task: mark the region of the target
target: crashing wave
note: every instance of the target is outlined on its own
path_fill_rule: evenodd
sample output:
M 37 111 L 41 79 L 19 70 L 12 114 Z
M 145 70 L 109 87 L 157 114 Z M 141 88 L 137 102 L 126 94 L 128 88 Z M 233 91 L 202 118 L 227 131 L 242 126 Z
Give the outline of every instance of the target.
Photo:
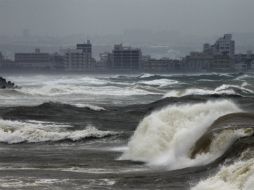
M 231 165 L 221 167 L 220 171 L 214 176 L 202 181 L 198 183 L 195 187 L 191 188 L 191 190 L 244 190 L 253 190 L 254 184 L 254 158 L 253 158 L 246 161 L 238 161 Z
M 181 97 L 191 95 L 241 95 L 242 93 L 249 94 L 254 94 L 254 91 L 248 88 L 247 89 L 248 83 L 245 82 L 240 85 L 234 85 L 224 84 L 218 87 L 213 90 L 209 89 L 203 89 L 193 88 L 181 90 L 173 90 L 164 95 L 164 98 L 169 97 Z
M 83 130 L 73 130 L 70 125 L 65 125 L 53 123 L 49 123 L 36 121 L 16 121 L 4 120 L 0 119 L 0 142 L 5 143 L 11 144 L 22 143 L 27 142 L 25 143 L 51 142 L 62 141 L 64 140 L 77 141 L 89 138 L 101 138 L 109 136 L 116 135 L 116 132 L 108 131 L 103 131 L 99 130 L 92 126 L 88 126 Z
M 211 151 L 199 154 L 193 159 L 190 155 L 191 150 L 200 137 L 205 133 L 216 119 L 224 115 L 241 111 L 241 109 L 231 101 L 223 100 L 219 101 L 209 101 L 205 103 L 192 104 L 188 105 L 175 105 L 169 106 L 146 117 L 139 125 L 128 144 L 128 148 L 121 157 L 120 159 L 146 162 L 148 164 L 152 166 L 166 167 L 169 169 L 177 169 L 200 165 L 204 165 L 209 163 L 221 156 L 232 143 L 237 139 L 241 137 L 251 135 L 253 131 L 242 129 L 238 129 L 223 133 L 217 136 L 214 140 L 211 147 Z
M 179 83 L 178 81 L 167 79 L 155 79 L 157 80 L 142 81 L 141 81 L 137 83 L 142 84 L 154 86 L 164 87 L 174 85 Z

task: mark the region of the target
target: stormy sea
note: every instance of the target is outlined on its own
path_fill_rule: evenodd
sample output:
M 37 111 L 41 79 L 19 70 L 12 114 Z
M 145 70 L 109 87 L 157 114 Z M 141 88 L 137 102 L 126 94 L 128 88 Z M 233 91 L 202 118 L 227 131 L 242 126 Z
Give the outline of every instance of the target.
M 121 190 L 140 189 L 197 190 L 254 190 L 254 74 L 211 73 L 209 74 L 187 74 L 155 75 L 151 74 L 133 75 L 43 74 L 2 74 L 3 77 L 15 83 L 17 88 L 0 90 L 0 189 L 40 190 L 53 189 L 69 190 L 74 189 L 117 189 Z

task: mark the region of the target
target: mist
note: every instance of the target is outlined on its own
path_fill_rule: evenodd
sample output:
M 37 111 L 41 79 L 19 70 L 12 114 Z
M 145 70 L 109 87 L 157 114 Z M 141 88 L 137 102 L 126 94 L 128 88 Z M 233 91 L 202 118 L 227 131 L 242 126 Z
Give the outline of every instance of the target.
M 51 36 L 65 36 L 77 34 L 92 35 L 106 35 L 123 33 L 130 30 L 161 31 L 170 31 L 202 36 L 207 35 L 215 35 L 226 32 L 237 33 L 249 33 L 254 32 L 254 26 L 249 22 L 249 18 L 253 18 L 254 14 L 253 10 L 254 4 L 252 0 L 180 0 L 87 0 L 0 0 L 0 20 L 1 28 L 0 35 L 18 35 L 26 31 L 34 35 Z

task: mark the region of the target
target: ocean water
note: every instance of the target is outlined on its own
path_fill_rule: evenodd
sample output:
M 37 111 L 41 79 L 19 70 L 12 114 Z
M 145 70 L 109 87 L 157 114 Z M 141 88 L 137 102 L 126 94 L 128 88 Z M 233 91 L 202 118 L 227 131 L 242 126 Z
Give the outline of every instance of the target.
M 208 190 L 254 190 L 254 74 L 211 73 L 207 74 L 181 74 L 159 75 L 150 74 L 134 75 L 43 74 L 3 74 L 2 76 L 14 82 L 20 88 L 0 90 L 0 189 L 122 189 L 137 189 Z

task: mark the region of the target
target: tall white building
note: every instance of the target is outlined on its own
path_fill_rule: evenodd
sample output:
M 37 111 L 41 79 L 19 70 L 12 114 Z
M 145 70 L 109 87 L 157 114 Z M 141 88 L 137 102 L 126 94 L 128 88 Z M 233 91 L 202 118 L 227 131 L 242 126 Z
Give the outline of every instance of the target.
M 204 44 L 203 52 L 207 54 L 211 54 L 217 56 L 215 55 L 222 56 L 227 56 L 233 58 L 235 53 L 235 42 L 232 38 L 232 34 L 225 34 L 225 35 L 217 40 L 214 45 L 206 44 Z
M 225 34 L 224 36 L 218 39 L 214 45 L 214 53 L 217 55 L 225 55 L 231 57 L 233 57 L 235 53 L 235 42 L 236 41 L 232 40 L 232 34 Z

